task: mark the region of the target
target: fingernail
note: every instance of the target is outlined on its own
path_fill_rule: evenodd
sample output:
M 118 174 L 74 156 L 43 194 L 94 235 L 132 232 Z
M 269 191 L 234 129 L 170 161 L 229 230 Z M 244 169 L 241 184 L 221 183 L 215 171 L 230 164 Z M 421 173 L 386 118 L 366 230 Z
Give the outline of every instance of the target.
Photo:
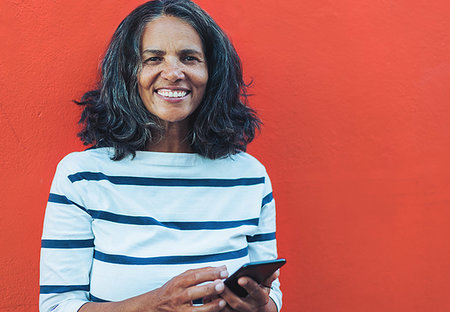
M 247 284 L 247 280 L 242 278 L 241 277 L 238 281 L 238 284 L 242 286 L 246 285 Z
M 224 308 L 226 305 L 226 304 L 225 300 L 220 300 L 219 302 L 219 306 L 220 308 Z
M 220 272 L 220 277 L 222 278 L 226 278 L 228 276 L 228 272 L 226 269 Z
M 215 290 L 219 292 L 219 291 L 223 291 L 224 290 L 224 286 L 223 282 L 219 282 L 217 285 L 216 283 Z

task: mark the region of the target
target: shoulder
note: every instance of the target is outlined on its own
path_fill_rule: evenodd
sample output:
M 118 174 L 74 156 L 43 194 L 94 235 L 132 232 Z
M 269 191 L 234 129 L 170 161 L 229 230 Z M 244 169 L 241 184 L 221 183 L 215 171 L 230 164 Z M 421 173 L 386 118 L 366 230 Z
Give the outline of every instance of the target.
M 266 170 L 263 164 L 257 159 L 251 155 L 245 152 L 241 152 L 234 155 L 227 156 L 227 157 L 211 161 L 211 165 L 215 164 L 226 168 L 235 174 L 243 176 L 251 176 L 258 175 L 262 176 L 266 175 Z
M 67 155 L 59 162 L 57 166 L 58 170 L 71 171 L 87 171 L 98 170 L 102 167 L 107 166 L 114 161 L 111 160 L 112 153 L 111 149 L 107 148 L 99 148 L 97 149 L 88 149 L 84 151 L 78 152 L 72 152 Z
M 234 155 L 230 156 L 229 157 L 230 161 L 238 163 L 245 165 L 251 166 L 255 168 L 261 169 L 265 169 L 263 165 L 258 159 L 251 155 L 245 152 L 241 152 Z

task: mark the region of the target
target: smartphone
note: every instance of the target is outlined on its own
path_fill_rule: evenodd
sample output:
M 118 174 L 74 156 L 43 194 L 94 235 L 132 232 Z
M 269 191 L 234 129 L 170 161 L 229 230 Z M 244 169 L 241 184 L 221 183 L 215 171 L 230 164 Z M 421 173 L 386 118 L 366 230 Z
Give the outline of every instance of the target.
M 273 260 L 261 261 L 256 262 L 252 262 L 245 264 L 223 282 L 233 292 L 240 297 L 244 297 L 248 294 L 246 290 L 237 283 L 238 279 L 244 276 L 251 277 L 255 281 L 260 284 L 263 282 L 278 269 L 282 267 L 286 263 L 286 259 L 277 259 Z

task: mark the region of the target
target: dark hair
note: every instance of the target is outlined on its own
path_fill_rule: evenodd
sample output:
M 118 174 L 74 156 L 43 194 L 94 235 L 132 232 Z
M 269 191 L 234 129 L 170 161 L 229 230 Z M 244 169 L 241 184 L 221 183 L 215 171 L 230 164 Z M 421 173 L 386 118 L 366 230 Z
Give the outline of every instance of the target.
M 203 156 L 214 159 L 245 151 L 247 144 L 252 141 L 261 123 L 254 110 L 247 106 L 246 84 L 244 84 L 240 59 L 229 39 L 211 17 L 196 4 L 188 0 L 157 0 L 148 2 L 134 9 L 120 24 L 114 34 L 101 64 L 101 77 L 97 89 L 86 92 L 77 104 L 84 106 L 80 121 L 84 128 L 78 135 L 85 145 L 93 144 L 97 147 L 113 147 L 115 151 L 112 160 L 119 160 L 131 154 L 135 156 L 135 151 L 145 149 L 146 143 L 151 143 L 164 134 L 157 117 L 151 114 L 145 107 L 139 95 L 137 77 L 142 65 L 140 48 L 142 33 L 147 23 L 163 15 L 177 17 L 190 24 L 199 34 L 204 47 L 209 76 L 203 101 L 192 116 L 192 128 L 188 136 L 193 151 Z

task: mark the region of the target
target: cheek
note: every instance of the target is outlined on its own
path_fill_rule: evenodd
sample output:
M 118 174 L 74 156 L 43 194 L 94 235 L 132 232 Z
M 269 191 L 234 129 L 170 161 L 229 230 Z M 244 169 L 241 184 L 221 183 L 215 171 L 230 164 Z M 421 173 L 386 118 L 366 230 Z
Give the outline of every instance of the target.
M 141 98 L 141 100 L 144 100 L 145 96 L 144 96 L 146 91 L 144 86 L 145 86 L 144 82 L 141 77 L 138 76 L 138 91 L 139 95 Z
M 141 96 L 142 98 L 142 93 L 144 90 L 145 84 L 145 80 L 142 74 L 138 74 L 137 79 L 138 85 L 138 89 L 139 93 Z
M 205 87 L 207 83 L 209 78 L 208 71 L 206 67 L 205 66 L 205 70 L 203 72 L 203 80 Z
M 206 88 L 208 80 L 208 72 L 206 71 L 202 71 L 198 73 L 196 81 L 197 86 L 203 93 Z
M 208 81 L 209 78 L 208 71 L 206 64 L 203 64 L 203 66 L 200 66 L 196 68 L 193 72 L 193 77 L 195 81 L 195 85 L 199 88 L 206 87 L 206 85 Z
M 144 68 L 138 73 L 137 77 L 138 85 L 139 85 L 139 89 L 148 89 L 151 85 L 153 78 L 154 74 L 151 70 Z
M 151 89 L 152 82 L 151 75 L 150 76 L 148 72 L 141 72 L 137 77 L 138 89 L 138 93 L 141 99 L 141 100 L 146 107 L 149 103 L 152 92 Z
M 195 84 L 199 92 L 199 93 L 203 94 L 205 91 L 208 81 L 208 73 L 206 72 L 201 72 L 196 75 L 196 79 Z

